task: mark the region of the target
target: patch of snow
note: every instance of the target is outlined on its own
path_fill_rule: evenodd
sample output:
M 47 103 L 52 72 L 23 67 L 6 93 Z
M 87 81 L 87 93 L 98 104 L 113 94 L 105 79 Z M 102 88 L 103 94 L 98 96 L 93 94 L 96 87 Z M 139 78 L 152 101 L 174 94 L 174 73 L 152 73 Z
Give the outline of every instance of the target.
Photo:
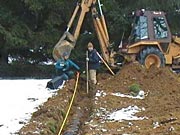
M 40 62 L 39 64 L 42 65 L 54 65 L 55 64 L 53 60 L 51 59 L 47 59 L 47 61 Z
M 103 132 L 107 132 L 109 130 L 102 128 L 101 131 Z
M 176 129 L 172 126 L 168 129 L 170 132 L 175 130 Z
M 99 97 L 105 97 L 107 94 L 102 90 L 97 90 L 96 95 L 94 96 Z
M 125 97 L 135 99 L 144 99 L 145 97 L 145 93 L 142 89 L 141 92 L 140 90 L 137 96 L 127 95 L 129 94 L 123 94 L 119 92 L 117 93 L 113 93 L 110 95 L 121 97 Z
M 176 9 L 176 12 L 180 13 L 180 9 Z
M 134 116 L 136 113 L 141 111 L 141 109 L 136 106 L 130 106 L 126 108 L 122 108 L 122 109 L 112 113 L 108 115 L 107 119 L 109 120 L 120 121 L 120 122 L 124 120 L 142 120 L 146 118 L 147 117 L 140 117 Z
M 8 64 L 10 64 L 14 61 L 17 60 L 9 55 L 8 58 Z
M 45 61 L 39 62 L 39 65 L 55 65 L 55 63 L 52 59 L 48 59 Z M 8 64 L 12 64 L 14 62 L 19 60 L 17 59 L 22 59 L 19 55 L 18 58 L 15 58 L 10 55 L 8 57 Z M 35 63 L 35 60 L 29 60 L 28 62 L 32 64 Z
M 34 50 L 33 49 L 29 49 L 30 52 L 34 52 Z
M 54 91 L 50 91 L 45 88 L 47 83 L 50 80 L 48 79 L 37 80 L 33 79 L 28 79 L 24 80 L 0 80 L 1 93 L 0 96 L 0 105 L 1 109 L 0 114 L 0 135 L 13 135 L 19 130 L 28 122 L 32 115 L 32 113 L 36 111 L 39 105 L 40 105 L 47 101 L 48 98 L 51 97 L 57 93 Z
M 160 126 L 159 123 L 160 122 L 153 122 L 153 127 L 154 129 Z
M 129 127 L 130 126 L 133 126 L 133 123 L 132 122 L 128 122 Z

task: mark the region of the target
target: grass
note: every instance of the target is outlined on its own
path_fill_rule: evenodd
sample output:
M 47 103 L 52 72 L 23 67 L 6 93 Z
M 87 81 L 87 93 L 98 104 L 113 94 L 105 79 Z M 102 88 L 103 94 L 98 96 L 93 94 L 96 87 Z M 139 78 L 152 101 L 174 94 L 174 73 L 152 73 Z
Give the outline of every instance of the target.
M 140 85 L 135 83 L 129 86 L 129 90 L 130 90 L 133 96 L 137 96 L 140 90 Z
M 50 131 L 55 134 L 57 130 L 57 125 L 56 121 L 52 120 L 49 120 L 47 123 L 48 126 Z

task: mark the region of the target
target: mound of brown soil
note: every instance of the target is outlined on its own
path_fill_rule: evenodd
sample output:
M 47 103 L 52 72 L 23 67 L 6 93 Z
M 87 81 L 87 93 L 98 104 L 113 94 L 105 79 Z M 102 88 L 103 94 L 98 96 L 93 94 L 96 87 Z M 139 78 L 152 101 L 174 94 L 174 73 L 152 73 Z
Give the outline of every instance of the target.
M 169 91 L 173 89 L 177 89 L 179 81 L 178 80 L 178 76 L 171 71 L 168 67 L 162 68 L 157 68 L 153 67 L 148 70 L 143 67 L 143 66 L 137 63 L 131 64 L 125 65 L 119 73 L 114 76 L 113 76 L 106 80 L 102 80 L 101 84 L 103 89 L 110 90 L 118 90 L 120 87 L 121 91 L 127 90 L 128 86 L 129 86 L 134 83 L 141 85 L 141 88 L 146 91 L 147 90 L 156 91 L 164 89 L 169 92 Z
M 168 134 L 178 135 L 180 132 L 180 103 L 179 105 L 180 97 L 180 86 L 179 77 L 171 71 L 168 67 L 162 68 L 152 68 L 148 70 L 142 66 L 136 63 L 131 63 L 124 66 L 119 73 L 114 76 L 109 75 L 111 74 L 102 73 L 98 75 L 99 85 L 94 87 L 90 89 L 90 94 L 94 93 L 97 91 L 102 91 L 107 94 L 103 96 L 98 97 L 98 100 L 90 95 L 86 95 L 86 82 L 81 80 L 79 84 L 78 91 L 75 102 L 70 115 L 67 122 L 67 126 L 76 115 L 74 115 L 76 108 L 82 109 L 85 116 L 81 121 L 81 130 L 78 134 L 87 135 L 100 134 L 104 135 L 119 134 L 148 135 L 161 135 Z M 57 133 L 61 124 L 71 97 L 73 90 L 75 81 L 71 79 L 66 85 L 66 87 L 58 92 L 58 95 L 50 99 L 34 114 L 29 124 L 24 127 L 20 132 L 21 135 L 53 135 Z M 129 106 L 137 106 L 140 108 L 145 108 L 140 112 L 135 115 L 140 116 L 138 117 L 144 116 L 148 119 L 134 121 L 130 121 L 126 120 L 121 122 L 117 121 L 110 122 L 103 119 L 102 114 L 103 116 L 107 115 L 104 110 L 111 112 Z M 125 98 L 111 95 L 118 92 L 126 94 L 130 94 L 129 87 L 133 84 L 138 84 L 142 90 L 146 92 L 146 97 L 141 100 L 139 99 Z M 90 110 L 91 116 L 88 118 Z
M 101 117 L 96 117 L 91 119 L 91 121 L 99 126 L 92 128 L 92 123 L 85 125 L 84 132 L 88 134 L 124 134 L 122 133 L 148 135 L 155 134 L 159 135 L 160 134 L 164 135 L 165 134 L 180 134 L 180 103 L 179 105 L 180 97 L 180 84 L 178 76 L 171 71 L 168 67 L 162 68 L 157 68 L 153 67 L 148 70 L 142 66 L 136 63 L 130 63 L 132 64 L 125 65 L 120 72 L 120 73 L 115 76 L 113 76 L 108 79 L 100 81 L 100 85 L 97 89 L 106 93 L 107 95 L 99 98 L 94 105 L 94 110 L 93 115 L 97 113 L 103 111 L 99 108 L 104 108 L 109 111 L 113 111 L 124 107 L 133 106 L 137 106 L 141 108 L 145 108 L 145 110 L 137 114 L 140 116 L 146 116 L 148 119 L 140 121 L 135 121 L 113 122 L 104 122 Z M 138 84 L 142 90 L 144 90 L 147 95 L 145 99 L 141 100 L 126 98 L 112 96 L 111 93 L 115 93 L 118 92 L 126 94 L 130 94 L 129 87 L 133 84 Z M 158 128 L 154 127 L 153 123 L 159 123 Z M 133 126 L 128 125 L 129 122 L 133 122 Z M 102 122 L 103 124 L 98 125 Z M 101 79 L 101 76 L 98 77 Z

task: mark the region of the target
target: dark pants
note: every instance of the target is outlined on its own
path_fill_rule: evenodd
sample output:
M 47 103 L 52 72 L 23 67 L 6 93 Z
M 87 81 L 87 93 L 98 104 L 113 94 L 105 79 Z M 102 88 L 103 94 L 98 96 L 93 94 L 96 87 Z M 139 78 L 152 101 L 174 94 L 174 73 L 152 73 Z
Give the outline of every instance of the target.
M 66 72 L 61 71 L 57 71 L 57 75 L 60 76 L 62 75 L 62 79 L 64 80 L 68 80 L 72 78 L 74 74 L 74 71 L 68 70 L 70 71 L 64 71 Z

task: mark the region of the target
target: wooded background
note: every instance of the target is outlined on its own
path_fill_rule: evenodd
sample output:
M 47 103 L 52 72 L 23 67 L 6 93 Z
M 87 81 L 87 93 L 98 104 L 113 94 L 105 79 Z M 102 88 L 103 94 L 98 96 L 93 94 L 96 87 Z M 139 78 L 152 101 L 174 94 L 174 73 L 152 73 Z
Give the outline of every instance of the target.
M 43 61 L 47 61 L 48 59 L 52 59 L 52 51 L 54 46 L 65 31 L 66 27 L 76 5 L 77 1 L 75 0 L 0 0 L 0 64 L 8 64 L 8 57 L 15 58 L 12 64 L 15 63 L 27 64 L 29 63 L 34 64 L 38 64 Z M 132 18 L 129 16 L 132 12 L 138 9 L 144 9 L 160 11 L 165 11 L 167 15 L 168 20 L 172 33 L 180 32 L 180 0 L 100 0 L 103 4 L 103 9 L 106 20 L 111 42 L 114 42 L 115 44 L 119 44 L 123 31 L 125 34 L 124 40 L 127 39 L 131 29 Z M 83 55 L 85 46 L 90 40 L 94 42 L 98 47 L 98 42 L 96 38 L 96 34 L 93 27 L 92 19 L 90 13 L 86 17 L 82 27 L 81 33 L 77 43 L 76 48 L 73 52 L 71 56 L 74 59 L 79 59 Z M 93 34 L 86 34 L 90 32 Z

